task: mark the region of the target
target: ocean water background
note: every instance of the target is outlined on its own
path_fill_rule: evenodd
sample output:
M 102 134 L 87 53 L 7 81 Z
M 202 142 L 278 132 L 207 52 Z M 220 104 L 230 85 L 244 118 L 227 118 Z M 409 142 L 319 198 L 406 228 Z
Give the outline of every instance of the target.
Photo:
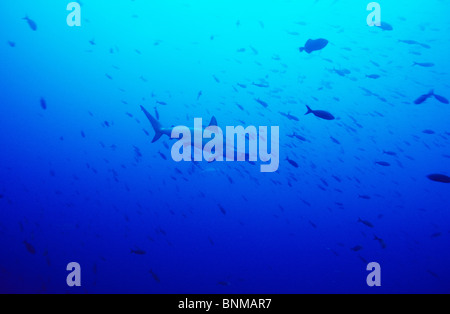
M 383 20 L 395 27 L 392 32 L 366 26 L 368 0 L 266 1 L 88 1 L 82 3 L 82 26 L 71 28 L 66 23 L 68 1 L 2 1 L 0 5 L 0 265 L 0 293 L 121 293 L 450 293 L 450 186 L 430 181 L 426 176 L 435 172 L 450 175 L 450 106 L 431 99 L 419 106 L 413 101 L 431 89 L 449 98 L 449 22 L 447 1 L 380 1 Z M 259 167 L 246 163 L 176 163 L 170 159 L 171 140 L 164 138 L 152 145 L 153 129 L 140 109 L 142 105 L 153 113 L 156 106 L 162 125 L 193 125 L 194 118 L 203 118 L 205 123 L 214 115 L 221 126 L 248 125 L 280 126 L 280 170 L 274 174 L 260 173 Z M 82 288 L 70 288 L 66 285 L 67 263 L 78 262 L 82 268 Z M 380 262 L 382 269 L 382 288 L 369 288 L 366 283 L 368 262 Z M 309 55 L 298 51 L 309 38 L 325 38 L 331 42 L 324 50 Z M 331 122 L 305 115 L 306 105 L 331 112 L 337 119 Z M 22 18 L 26 15 L 38 24 L 34 32 Z M 398 40 L 414 40 L 430 47 L 404 44 Z M 299 122 L 287 120 L 280 112 L 299 116 Z M 416 62 L 433 62 L 435 67 L 411 66 Z M 266 110 L 254 100 L 258 98 L 270 104 Z M 304 137 L 306 142 L 287 136 L 295 133 Z M 373 228 L 357 222 L 360 218 L 373 224 Z M 287 162 L 286 157 L 299 163 L 298 169 Z M 390 168 L 377 165 L 379 161 L 390 162 Z M 266 81 L 268 89 L 252 85 Z M 341 76 L 335 71 L 347 70 L 351 73 Z M 47 109 L 41 107 L 40 98 L 45 98 Z M 365 77 L 372 74 L 380 75 L 379 80 Z M 145 255 L 132 254 L 132 250 L 145 251 Z M 386 248 L 373 238 L 383 238 Z M 384 151 L 397 152 L 397 156 L 386 155 Z

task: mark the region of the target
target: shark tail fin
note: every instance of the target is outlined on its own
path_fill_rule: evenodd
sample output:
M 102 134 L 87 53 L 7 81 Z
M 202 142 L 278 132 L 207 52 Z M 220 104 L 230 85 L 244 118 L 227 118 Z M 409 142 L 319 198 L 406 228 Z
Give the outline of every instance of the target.
M 308 111 L 307 112 L 305 115 L 307 115 L 313 113 L 313 111 L 307 104 L 306 106 Z
M 162 131 L 162 125 L 145 109 L 142 105 L 141 107 L 142 111 L 143 111 L 149 120 L 152 125 L 153 129 L 154 129 L 155 135 L 152 141 L 152 143 L 154 143 L 160 139 L 164 133 Z

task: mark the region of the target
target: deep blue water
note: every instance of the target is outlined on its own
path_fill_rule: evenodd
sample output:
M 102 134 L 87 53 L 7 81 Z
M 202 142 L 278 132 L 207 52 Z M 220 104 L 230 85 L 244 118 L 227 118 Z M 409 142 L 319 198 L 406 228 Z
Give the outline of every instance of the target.
M 0 292 L 65 293 L 446 293 L 450 292 L 450 185 L 427 179 L 430 174 L 450 175 L 450 106 L 432 97 L 419 106 L 414 101 L 434 88 L 436 94 L 450 98 L 448 53 L 450 49 L 448 7 L 446 0 L 380 1 L 383 21 L 393 26 L 392 32 L 366 25 L 368 1 L 342 0 L 269 1 L 82 1 L 82 27 L 68 27 L 66 1 L 2 0 L 0 4 Z M 169 155 L 173 142 L 164 137 L 152 145 L 154 131 L 139 106 L 143 105 L 154 116 L 156 107 L 163 126 L 181 125 L 192 126 L 196 117 L 208 121 L 215 115 L 220 126 L 280 126 L 280 169 L 275 173 L 261 173 L 258 165 L 247 163 L 175 163 Z M 66 265 L 72 261 L 82 265 L 82 288 L 68 288 Z M 376 261 L 382 266 L 382 287 L 368 288 L 366 265 Z M 327 38 L 327 48 L 310 54 L 298 52 L 308 39 Z M 328 121 L 306 114 L 306 105 L 332 113 L 337 120 Z M 35 32 L 24 19 L 26 15 L 38 25 Z M 299 121 L 289 120 L 279 112 L 296 116 Z M 265 109 L 255 99 L 262 100 L 269 105 Z M 303 139 L 289 137 L 294 133 Z

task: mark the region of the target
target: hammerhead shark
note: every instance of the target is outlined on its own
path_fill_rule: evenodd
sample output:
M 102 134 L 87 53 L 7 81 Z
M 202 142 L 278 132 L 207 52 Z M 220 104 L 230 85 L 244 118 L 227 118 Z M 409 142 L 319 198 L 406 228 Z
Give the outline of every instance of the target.
M 203 153 L 207 153 L 210 148 L 210 156 L 204 158 L 211 162 L 216 160 L 225 161 L 234 161 L 236 154 L 238 161 L 246 161 L 253 165 L 258 159 L 258 145 L 259 147 L 259 153 L 262 161 L 271 163 L 261 165 L 261 172 L 274 172 L 278 170 L 279 164 L 279 127 L 272 127 L 271 136 L 271 144 L 272 150 L 270 154 L 268 152 L 267 137 L 261 133 L 267 133 L 267 127 L 259 127 L 265 131 L 260 131 L 259 136 L 255 127 L 249 127 L 245 130 L 242 126 L 235 128 L 226 136 L 218 126 L 216 118 L 213 116 L 208 127 L 202 126 L 201 119 L 194 119 L 194 128 L 182 127 L 164 127 L 142 106 L 140 107 L 150 121 L 155 133 L 152 143 L 157 142 L 164 134 L 170 138 L 178 138 L 182 133 L 183 137 L 173 146 L 172 153 L 177 154 L 174 160 L 192 160 L 192 155 L 183 148 L 183 155 L 179 154 L 179 148 L 189 145 L 197 150 L 194 159 L 196 161 L 201 161 L 203 157 Z M 210 135 L 204 135 L 207 130 L 216 134 L 213 140 Z M 249 141 L 249 151 L 247 154 L 245 142 Z M 237 134 L 238 138 L 238 147 L 236 147 L 234 139 Z M 203 151 L 199 156 L 198 150 Z M 191 132 L 188 136 L 184 134 Z M 201 139 L 197 138 L 200 134 Z M 192 143 L 192 134 L 194 138 Z M 217 159 L 218 155 L 221 158 Z
M 173 131 L 175 127 L 166 128 L 162 126 L 160 122 L 153 117 L 142 105 L 141 107 L 142 111 L 143 111 L 149 120 L 154 130 L 155 134 L 154 139 L 153 137 L 152 143 L 154 143 L 158 141 L 163 135 L 167 135 L 170 139 Z M 218 126 L 216 118 L 213 116 L 209 125 L 210 126 Z M 191 132 L 193 132 L 197 129 L 193 128 L 189 128 Z

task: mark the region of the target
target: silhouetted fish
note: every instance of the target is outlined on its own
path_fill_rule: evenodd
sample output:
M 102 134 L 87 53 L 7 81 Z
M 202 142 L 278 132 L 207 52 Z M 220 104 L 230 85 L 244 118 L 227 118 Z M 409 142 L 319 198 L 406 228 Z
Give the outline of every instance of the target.
M 294 161 L 288 158 L 286 159 L 293 167 L 298 168 L 299 168 L 299 165 Z
M 288 119 L 293 121 L 297 121 L 298 123 L 299 119 L 298 117 L 297 119 L 297 117 L 290 114 L 291 113 L 286 114 L 281 112 L 279 112 L 280 114 Z
M 222 214 L 225 215 L 227 214 L 226 210 L 222 207 L 223 206 L 219 204 L 218 206 Z
M 301 141 L 305 142 L 309 141 L 306 138 L 300 135 L 298 135 L 294 132 L 292 135 L 288 135 L 288 137 L 293 138 L 295 138 Z
M 387 167 L 391 166 L 390 163 L 382 161 L 378 161 L 380 162 L 376 162 L 376 164 L 382 166 Z
M 432 181 L 442 183 L 450 183 L 450 177 L 445 175 L 439 174 L 433 174 L 428 176 L 428 178 Z
M 375 235 L 374 238 L 374 240 L 379 242 L 382 248 L 382 249 L 386 249 L 387 246 L 386 245 L 383 239 L 380 238 Z
M 43 98 L 41 98 L 40 101 L 41 108 L 45 110 L 47 109 L 47 105 L 45 99 Z
M 28 24 L 30 28 L 34 31 L 38 30 L 37 29 L 37 24 L 27 16 L 24 18 L 22 19 L 26 21 L 27 21 Z
M 433 67 L 436 65 L 433 63 L 422 63 L 414 62 L 413 66 L 417 66 L 415 65 L 419 66 L 424 67 L 430 68 L 428 67 Z
M 313 53 L 312 52 L 321 50 L 325 48 L 328 44 L 329 43 L 328 40 L 324 39 L 320 39 L 314 40 L 310 39 L 306 42 L 305 47 L 303 47 L 299 48 L 300 52 L 306 51 L 309 54 Z
M 265 108 L 269 107 L 267 106 L 269 105 L 265 102 L 259 99 L 255 99 L 256 103 L 257 102 Z
M 131 254 L 140 255 L 145 255 L 146 253 L 145 251 L 141 250 L 131 250 Z
M 308 112 L 304 115 L 314 114 L 315 116 L 325 120 L 335 120 L 335 117 L 330 113 L 325 111 L 319 110 L 313 110 L 308 106 L 306 106 L 308 110 Z
M 360 251 L 364 248 L 361 246 L 356 246 L 350 250 L 353 250 L 351 251 L 358 252 Z
M 424 48 L 428 49 L 432 48 L 429 45 L 420 43 L 414 40 L 399 40 L 399 42 L 411 45 L 418 45 Z
M 432 89 L 429 93 L 421 96 L 414 102 L 417 106 L 418 105 L 423 103 L 434 95 L 434 91 Z
M 360 218 L 358 219 L 358 223 L 364 224 L 366 226 L 370 228 L 374 228 L 374 225 L 371 223 L 367 221 L 365 221 Z
M 385 31 L 393 31 L 393 26 L 386 22 L 381 22 L 381 25 L 378 27 Z
M 440 102 L 444 104 L 449 104 L 449 100 L 442 96 L 438 95 L 436 95 L 433 91 L 433 95 L 435 98 L 436 99 Z
M 160 281 L 159 277 L 152 271 L 154 270 L 150 270 L 149 272 L 152 276 L 155 281 L 159 283 Z
M 26 241 L 23 242 L 27 250 L 30 254 L 34 255 L 36 254 L 36 250 L 35 249 L 31 244 Z

